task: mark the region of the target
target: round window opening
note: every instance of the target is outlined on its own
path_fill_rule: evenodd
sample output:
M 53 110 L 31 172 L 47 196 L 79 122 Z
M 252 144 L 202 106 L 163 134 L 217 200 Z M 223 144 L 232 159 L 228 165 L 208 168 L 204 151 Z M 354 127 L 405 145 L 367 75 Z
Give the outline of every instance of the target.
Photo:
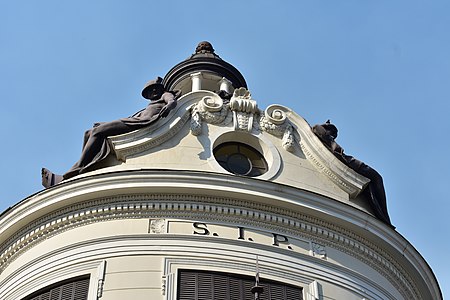
M 268 168 L 267 162 L 259 151 L 248 145 L 236 142 L 226 142 L 215 147 L 213 151 L 216 161 L 226 170 L 234 174 L 252 177 L 259 176 L 267 172 Z

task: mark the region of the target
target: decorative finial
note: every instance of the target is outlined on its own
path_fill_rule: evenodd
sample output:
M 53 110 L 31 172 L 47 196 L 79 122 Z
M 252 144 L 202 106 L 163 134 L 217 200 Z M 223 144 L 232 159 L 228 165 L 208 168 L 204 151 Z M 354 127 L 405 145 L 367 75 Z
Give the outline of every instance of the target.
M 214 50 L 212 44 L 207 41 L 201 41 L 196 48 L 195 52 L 198 53 L 214 53 Z

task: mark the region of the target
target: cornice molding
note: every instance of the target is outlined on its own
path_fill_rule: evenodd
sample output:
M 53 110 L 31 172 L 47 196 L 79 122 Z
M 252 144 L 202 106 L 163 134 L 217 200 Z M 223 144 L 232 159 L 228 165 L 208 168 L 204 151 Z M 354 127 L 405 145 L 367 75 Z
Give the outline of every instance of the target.
M 155 193 L 170 191 L 174 193 L 190 193 L 194 191 L 201 195 L 221 195 L 239 198 L 246 198 L 256 202 L 275 203 L 279 206 L 294 209 L 302 208 L 312 214 L 316 212 L 348 223 L 371 231 L 377 236 L 390 237 L 393 231 L 387 226 L 370 215 L 358 209 L 327 197 L 289 186 L 264 180 L 220 173 L 211 173 L 198 171 L 170 170 L 146 170 L 140 169 L 81 176 L 67 181 L 29 197 L 16 205 L 10 210 L 4 213 L 0 221 L 0 242 L 13 231 L 17 230 L 21 223 L 27 223 L 41 216 L 49 211 L 63 206 L 80 202 L 95 198 L 121 194 L 136 193 L 150 190 Z M 398 248 L 404 249 L 406 241 L 397 242 L 394 237 L 389 243 L 398 244 Z
M 313 132 L 310 125 L 300 116 L 290 109 L 286 108 L 286 113 L 293 124 L 295 124 L 298 134 L 298 142 L 302 150 L 308 159 L 316 168 L 318 170 L 327 177 L 341 189 L 349 194 L 351 198 L 355 198 L 365 187 L 371 180 L 359 174 L 341 162 L 326 148 L 320 140 Z
M 414 281 L 401 265 L 386 251 L 364 237 L 325 220 L 315 217 L 270 205 L 230 198 L 184 194 L 140 194 L 136 195 L 120 195 L 112 197 L 99 198 L 68 206 L 41 217 L 20 230 L 0 247 L 0 271 L 4 270 L 8 265 L 12 261 L 25 251 L 40 242 L 62 232 L 87 224 L 115 219 L 140 218 L 169 218 L 215 222 L 234 224 L 239 224 L 300 237 L 337 249 L 352 256 L 370 266 L 389 280 L 403 293 L 405 299 L 420 299 L 421 295 Z

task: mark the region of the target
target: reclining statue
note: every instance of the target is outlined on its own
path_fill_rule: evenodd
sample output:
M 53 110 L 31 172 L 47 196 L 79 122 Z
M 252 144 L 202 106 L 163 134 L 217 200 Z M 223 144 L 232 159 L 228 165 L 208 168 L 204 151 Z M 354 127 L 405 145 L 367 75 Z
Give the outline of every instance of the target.
M 358 173 L 370 179 L 370 182 L 363 192 L 369 200 L 369 203 L 376 217 L 393 228 L 388 214 L 386 202 L 386 198 L 383 181 L 381 175 L 375 170 L 361 161 L 349 155 L 346 155 L 343 148 L 335 142 L 338 134 L 338 130 L 336 126 L 331 124 L 329 120 L 325 123 L 320 125 L 315 125 L 312 129 L 315 134 L 330 151 L 343 163 Z
M 81 158 L 63 175 L 57 175 L 45 168 L 42 168 L 42 185 L 47 188 L 58 183 L 64 179 L 68 179 L 85 172 L 89 170 L 107 157 L 111 152 L 111 147 L 107 139 L 110 136 L 118 135 L 130 132 L 147 126 L 168 115 L 169 111 L 176 107 L 177 103 L 177 99 L 180 95 L 180 91 L 166 91 L 162 83 L 162 78 L 158 78 L 147 83 L 142 92 L 142 96 L 150 101 L 147 107 L 130 117 L 107 122 L 95 123 L 93 127 L 85 132 Z

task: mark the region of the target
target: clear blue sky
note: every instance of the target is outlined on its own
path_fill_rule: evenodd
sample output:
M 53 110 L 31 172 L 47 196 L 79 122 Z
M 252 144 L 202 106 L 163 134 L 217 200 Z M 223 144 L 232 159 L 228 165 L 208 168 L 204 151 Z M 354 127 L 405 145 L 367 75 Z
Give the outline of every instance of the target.
M 383 0 L 209 1 L 125 1 L 103 0 L 96 1 L 0 0 L 0 118 L 3 123 L 0 152 L 2 163 L 0 198 L 1 211 L 41 189 L 40 170 L 42 166 L 63 174 L 79 158 L 83 132 L 95 122 L 113 120 L 133 113 L 147 104 L 139 95 L 145 82 L 157 76 L 163 76 L 174 65 L 190 55 L 199 41 L 209 40 L 220 56 L 238 68 L 245 77 L 253 97 L 261 108 L 277 103 L 290 107 L 313 125 L 331 119 L 339 129 L 338 142 L 351 154 L 377 169 L 384 178 L 391 218 L 398 231 L 412 243 L 429 263 L 437 276 L 444 294 L 450 296 L 450 206 L 449 191 L 450 141 L 445 136 L 450 129 L 450 1 Z

